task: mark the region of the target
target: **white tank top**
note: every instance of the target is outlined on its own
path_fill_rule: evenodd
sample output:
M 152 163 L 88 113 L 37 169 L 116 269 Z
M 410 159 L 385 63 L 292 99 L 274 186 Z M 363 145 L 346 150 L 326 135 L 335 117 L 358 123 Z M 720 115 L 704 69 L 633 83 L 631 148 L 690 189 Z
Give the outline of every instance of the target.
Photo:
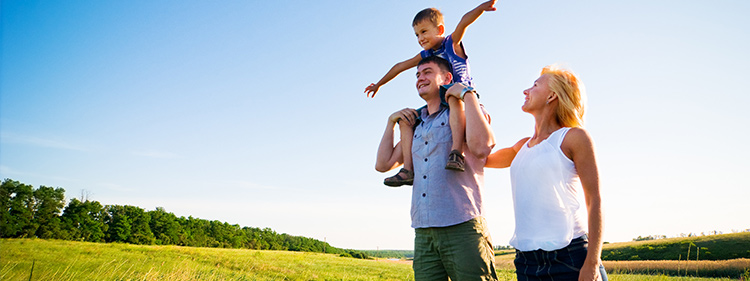
M 514 202 L 516 228 L 509 244 L 521 251 L 531 251 L 540 249 L 550 251 L 561 249 L 569 245 L 570 241 L 585 234 L 587 222 L 586 210 L 579 178 L 573 162 L 561 150 L 562 141 L 570 128 L 564 127 L 554 132 L 546 139 L 532 147 L 526 142 L 516 155 L 510 167 L 511 182 Z

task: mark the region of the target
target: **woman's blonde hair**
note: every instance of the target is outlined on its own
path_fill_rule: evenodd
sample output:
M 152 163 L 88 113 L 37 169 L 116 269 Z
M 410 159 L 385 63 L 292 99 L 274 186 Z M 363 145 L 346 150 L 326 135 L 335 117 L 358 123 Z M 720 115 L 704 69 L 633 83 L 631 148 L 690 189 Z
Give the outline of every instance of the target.
M 558 105 L 555 116 L 559 124 L 564 127 L 583 127 L 583 120 L 585 101 L 585 89 L 583 84 L 576 75 L 571 70 L 563 68 L 557 65 L 548 65 L 542 69 L 541 75 L 548 74 L 548 86 L 551 91 L 557 94 L 558 100 Z

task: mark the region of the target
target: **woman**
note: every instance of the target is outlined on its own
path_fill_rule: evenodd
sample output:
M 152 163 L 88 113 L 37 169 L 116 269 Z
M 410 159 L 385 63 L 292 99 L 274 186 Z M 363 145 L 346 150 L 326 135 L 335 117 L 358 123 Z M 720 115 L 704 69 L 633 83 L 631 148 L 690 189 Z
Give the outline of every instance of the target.
M 547 65 L 531 88 L 524 91 L 525 101 L 521 109 L 535 117 L 535 135 L 521 140 L 511 147 L 498 150 L 489 156 L 485 166 L 495 168 L 510 168 L 515 214 L 516 228 L 510 244 L 517 249 L 515 262 L 518 280 L 607 280 L 606 272 L 600 262 L 603 224 L 597 167 L 592 139 L 582 127 L 584 108 L 583 86 L 577 77 L 570 71 Z

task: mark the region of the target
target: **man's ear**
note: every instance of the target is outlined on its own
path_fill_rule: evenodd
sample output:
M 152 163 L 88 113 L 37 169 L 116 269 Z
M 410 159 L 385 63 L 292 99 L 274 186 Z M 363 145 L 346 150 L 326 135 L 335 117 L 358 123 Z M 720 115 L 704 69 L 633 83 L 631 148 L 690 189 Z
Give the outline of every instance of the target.
M 445 77 L 446 81 L 452 82 L 453 81 L 453 77 L 451 76 L 453 76 L 452 72 L 448 71 L 445 72 Z

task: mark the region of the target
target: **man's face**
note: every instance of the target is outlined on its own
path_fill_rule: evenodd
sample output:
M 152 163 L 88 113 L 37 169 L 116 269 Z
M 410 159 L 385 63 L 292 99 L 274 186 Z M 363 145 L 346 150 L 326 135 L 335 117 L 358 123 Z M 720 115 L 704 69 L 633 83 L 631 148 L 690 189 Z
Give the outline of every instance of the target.
M 430 62 L 418 66 L 417 77 L 417 81 L 416 85 L 419 95 L 424 98 L 428 95 L 433 94 L 438 97 L 439 93 L 439 86 L 446 84 L 446 75 L 439 67 L 436 63 Z

